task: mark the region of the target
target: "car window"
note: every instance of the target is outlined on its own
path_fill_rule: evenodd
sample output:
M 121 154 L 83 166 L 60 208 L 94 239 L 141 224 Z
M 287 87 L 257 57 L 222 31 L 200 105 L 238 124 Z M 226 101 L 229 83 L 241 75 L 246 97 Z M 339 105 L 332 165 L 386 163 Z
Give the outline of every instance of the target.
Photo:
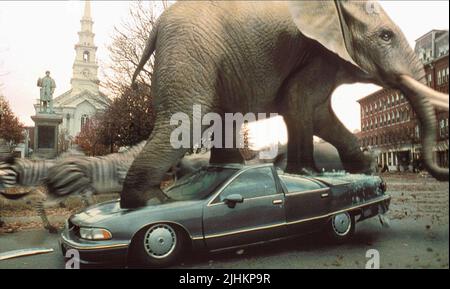
M 261 168 L 251 169 L 245 172 L 240 175 L 230 184 L 224 189 L 220 195 L 220 201 L 224 201 L 225 197 L 234 194 L 239 194 L 245 199 L 264 196 L 272 195 L 277 193 L 277 191 L 273 174 L 271 167 L 263 167 Z
M 191 174 L 185 176 L 180 179 L 172 186 L 166 190 L 166 194 L 173 200 L 179 201 L 188 200 L 197 200 L 202 199 L 208 196 L 220 185 L 234 174 L 238 170 L 233 169 L 209 166 L 211 167 L 205 167 Z
M 305 178 L 296 177 L 280 176 L 281 179 L 286 186 L 288 193 L 307 191 L 319 189 L 323 188 L 323 186 L 322 186 L 316 182 L 309 180 Z

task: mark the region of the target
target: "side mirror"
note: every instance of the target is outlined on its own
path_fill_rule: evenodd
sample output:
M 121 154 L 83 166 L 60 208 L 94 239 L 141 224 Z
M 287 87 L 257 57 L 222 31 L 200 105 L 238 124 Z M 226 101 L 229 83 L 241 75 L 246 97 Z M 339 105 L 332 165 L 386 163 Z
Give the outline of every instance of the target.
M 240 194 L 232 194 L 224 198 L 224 203 L 230 208 L 234 208 L 237 202 L 238 203 L 242 203 L 244 199 L 243 198 Z

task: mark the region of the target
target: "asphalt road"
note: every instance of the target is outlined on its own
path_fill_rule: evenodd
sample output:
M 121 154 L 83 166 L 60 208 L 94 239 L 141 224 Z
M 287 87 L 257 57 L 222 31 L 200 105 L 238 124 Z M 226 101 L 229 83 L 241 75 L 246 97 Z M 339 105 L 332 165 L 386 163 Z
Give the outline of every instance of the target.
M 347 244 L 341 245 L 330 245 L 319 236 L 306 236 L 245 249 L 244 251 L 208 254 L 192 254 L 176 267 L 181 268 L 258 268 L 262 269 L 271 268 L 364 268 L 368 259 L 365 253 L 370 249 L 375 249 L 379 252 L 381 268 L 449 268 L 449 229 L 448 222 L 438 225 L 432 225 L 432 220 L 423 219 L 419 220 L 410 219 L 392 220 L 390 228 L 382 228 L 377 218 L 358 223 L 356 235 L 353 240 Z M 54 248 L 53 253 L 18 258 L 0 261 L 0 269 L 9 268 L 66 268 L 58 243 L 58 235 L 50 235 L 42 230 L 35 230 L 0 235 L 0 252 L 31 247 L 39 247 Z

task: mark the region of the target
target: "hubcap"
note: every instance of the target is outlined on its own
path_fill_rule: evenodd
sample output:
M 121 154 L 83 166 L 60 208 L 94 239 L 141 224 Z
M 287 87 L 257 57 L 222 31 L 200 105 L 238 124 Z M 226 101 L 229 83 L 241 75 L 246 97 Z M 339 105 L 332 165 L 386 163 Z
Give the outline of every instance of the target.
M 351 227 L 351 220 L 350 216 L 347 212 L 335 215 L 332 219 L 332 223 L 333 229 L 336 234 L 340 236 L 344 236 L 350 231 Z
M 147 254 L 154 258 L 160 259 L 169 256 L 173 251 L 175 247 L 176 243 L 176 235 L 174 229 L 168 225 L 164 224 L 158 224 L 151 227 L 146 233 L 144 237 L 144 246 Z

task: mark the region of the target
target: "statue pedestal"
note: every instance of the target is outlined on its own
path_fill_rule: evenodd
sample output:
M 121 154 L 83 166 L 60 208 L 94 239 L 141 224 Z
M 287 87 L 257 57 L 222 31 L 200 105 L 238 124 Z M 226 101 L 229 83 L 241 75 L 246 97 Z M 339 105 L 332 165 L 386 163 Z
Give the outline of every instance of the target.
M 42 158 L 47 159 L 56 157 L 58 152 L 58 142 L 59 124 L 61 124 L 63 119 L 62 115 L 58 114 L 50 114 L 40 113 L 36 115 L 31 117 L 35 124 L 34 141 L 34 145 L 33 158 Z

